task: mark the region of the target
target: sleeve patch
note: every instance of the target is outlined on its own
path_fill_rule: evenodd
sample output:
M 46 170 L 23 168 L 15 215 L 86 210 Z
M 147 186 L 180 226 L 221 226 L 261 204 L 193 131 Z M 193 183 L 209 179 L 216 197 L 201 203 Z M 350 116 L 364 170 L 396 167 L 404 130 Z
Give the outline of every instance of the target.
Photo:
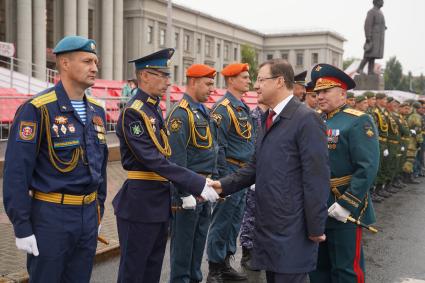
M 34 143 L 37 132 L 37 124 L 36 122 L 26 121 L 21 121 L 19 127 L 19 136 L 17 140 L 17 141 L 26 142 L 30 142 Z
M 215 121 L 217 125 L 220 125 L 222 120 L 222 115 L 215 113 L 211 115 L 213 116 L 212 117 Z
M 130 134 L 135 137 L 140 137 L 144 132 L 143 128 L 142 123 L 139 119 L 138 121 L 135 121 L 129 124 Z
M 182 121 L 179 119 L 175 118 L 170 121 L 170 129 L 172 132 L 176 132 L 179 131 L 182 126 Z
M 373 130 L 371 125 L 369 124 L 365 124 L 364 126 L 365 134 L 370 138 L 374 136 L 375 136 L 375 134 Z

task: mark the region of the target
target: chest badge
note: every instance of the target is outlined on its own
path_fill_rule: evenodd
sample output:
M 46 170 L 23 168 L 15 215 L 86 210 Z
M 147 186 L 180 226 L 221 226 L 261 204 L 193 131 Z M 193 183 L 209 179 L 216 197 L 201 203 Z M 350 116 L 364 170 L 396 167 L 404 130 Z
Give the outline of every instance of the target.
M 328 129 L 326 132 L 327 135 L 328 149 L 336 149 L 336 146 L 339 140 L 340 132 L 340 130 L 338 129 Z
M 68 118 L 64 116 L 56 116 L 55 119 L 55 123 L 59 125 L 66 125 L 68 122 Z
M 65 125 L 61 125 L 61 129 L 60 127 L 61 132 L 65 135 L 67 133 L 67 129 Z
M 70 133 L 75 133 L 75 128 L 74 124 L 70 123 L 68 126 L 68 129 Z
M 56 137 L 59 137 L 59 128 L 57 124 L 53 124 L 52 127 L 52 129 L 56 135 Z

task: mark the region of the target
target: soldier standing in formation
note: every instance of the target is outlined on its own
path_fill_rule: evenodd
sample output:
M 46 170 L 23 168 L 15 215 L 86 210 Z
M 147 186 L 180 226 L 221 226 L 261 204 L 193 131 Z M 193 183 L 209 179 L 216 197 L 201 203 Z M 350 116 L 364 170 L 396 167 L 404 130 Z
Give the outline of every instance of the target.
M 170 113 L 167 119 L 167 127 L 170 132 L 170 144 L 172 152 L 169 160 L 206 177 L 217 177 L 216 167 L 218 150 L 216 126 L 210 116 L 210 112 L 204 105 L 214 88 L 214 81 L 216 70 L 206 65 L 196 64 L 189 67 L 186 72 L 187 81 L 186 92 Z M 202 281 L 201 265 L 211 217 L 211 208 L 210 203 L 200 201 L 182 188 L 176 185 L 173 191 L 173 217 L 171 229 L 171 243 L 170 250 L 171 268 L 170 283 L 194 283 Z

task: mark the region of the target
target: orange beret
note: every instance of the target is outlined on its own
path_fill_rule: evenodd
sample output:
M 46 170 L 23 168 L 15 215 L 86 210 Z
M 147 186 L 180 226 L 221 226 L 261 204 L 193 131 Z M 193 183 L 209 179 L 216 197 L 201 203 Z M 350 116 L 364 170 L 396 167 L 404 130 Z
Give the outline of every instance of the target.
M 210 78 L 214 78 L 216 74 L 216 70 L 213 68 L 209 66 L 202 64 L 194 64 L 190 66 L 189 66 L 187 70 L 186 71 L 186 76 L 188 77 L 199 78 L 206 77 Z
M 225 67 L 221 72 L 222 75 L 226 77 L 231 77 L 236 76 L 245 71 L 248 71 L 249 69 L 249 65 L 246 63 L 233 63 L 235 64 L 230 64 Z

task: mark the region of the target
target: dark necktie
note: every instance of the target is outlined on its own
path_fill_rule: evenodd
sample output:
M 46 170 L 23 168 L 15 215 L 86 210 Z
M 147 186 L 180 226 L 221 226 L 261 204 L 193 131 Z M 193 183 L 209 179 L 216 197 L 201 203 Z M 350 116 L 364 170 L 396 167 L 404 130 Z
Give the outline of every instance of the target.
M 276 113 L 272 110 L 270 110 L 266 120 L 266 130 L 269 130 L 271 126 L 273 123 L 273 118 Z

